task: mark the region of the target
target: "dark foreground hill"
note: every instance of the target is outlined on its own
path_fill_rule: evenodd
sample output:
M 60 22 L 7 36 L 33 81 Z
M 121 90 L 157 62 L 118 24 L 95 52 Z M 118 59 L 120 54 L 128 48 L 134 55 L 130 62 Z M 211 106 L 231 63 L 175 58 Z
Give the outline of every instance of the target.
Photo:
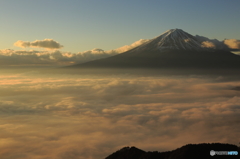
M 239 154 L 235 155 L 220 155 L 216 154 L 219 152 L 228 151 L 234 152 L 235 154 L 240 152 L 240 148 L 235 145 L 227 144 L 214 143 L 212 144 L 207 144 L 203 143 L 205 144 L 189 144 L 177 149 L 172 151 L 162 152 L 156 152 L 158 151 L 150 152 L 146 152 L 135 147 L 125 147 L 119 150 L 105 158 L 106 159 L 212 159 L 216 158 L 223 159 L 240 159 L 240 155 Z M 211 154 L 210 153 L 211 150 L 213 150 Z

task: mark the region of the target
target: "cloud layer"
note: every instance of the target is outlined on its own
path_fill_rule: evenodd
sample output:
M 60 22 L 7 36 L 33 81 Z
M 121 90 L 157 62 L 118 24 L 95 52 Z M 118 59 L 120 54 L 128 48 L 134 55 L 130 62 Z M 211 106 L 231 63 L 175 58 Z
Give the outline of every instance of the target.
M 0 65 L 7 65 L 5 66 L 14 65 L 19 65 L 19 66 L 23 65 L 25 66 L 29 65 L 54 66 L 60 66 L 69 65 L 77 63 L 81 63 L 97 59 L 98 59 L 107 57 L 118 54 L 115 52 L 111 52 L 107 53 L 100 49 L 95 49 L 88 51 L 83 52 L 75 53 L 56 51 L 38 51 L 34 50 L 26 51 L 17 51 L 9 49 L 5 49 L 7 50 L 0 50 L 0 61 L 1 61 Z
M 20 74 L 13 74 L 9 73 L 0 75 L 0 115 L 1 119 L 0 124 L 0 158 L 29 159 L 35 158 L 76 159 L 94 159 L 103 158 L 120 148 L 124 146 L 136 146 L 142 149 L 150 151 L 156 150 L 163 151 L 170 150 L 189 143 L 218 142 L 238 144 L 240 127 L 238 126 L 240 121 L 240 91 L 237 89 L 240 85 L 240 81 L 229 81 L 224 77 L 213 78 L 188 76 L 188 77 L 179 76 L 163 77 L 159 76 L 151 77 L 138 77 L 127 75 L 112 75 L 106 76 L 82 75 L 40 75 L 36 72 L 28 72 Z
M 140 45 L 148 41 L 149 40 L 145 40 L 141 39 L 141 40 L 134 42 L 133 44 L 124 46 L 114 50 L 105 51 L 101 49 L 97 48 L 96 48 L 92 50 L 81 52 L 76 53 L 64 52 L 58 50 L 48 51 L 49 50 L 43 51 L 32 50 L 28 51 L 24 50 L 20 51 L 11 50 L 11 49 L 0 50 L 0 65 L 39 65 L 43 66 L 47 65 L 56 66 L 69 65 L 79 63 L 81 63 L 93 60 L 104 58 L 118 54 L 124 52 Z M 41 42 L 36 42 L 36 41 L 31 43 L 27 42 L 19 41 L 14 44 L 22 47 L 26 47 L 31 46 L 34 44 L 34 46 L 39 46 L 43 47 L 43 43 L 40 45 Z M 54 41 L 50 42 L 46 40 L 45 43 L 49 43 L 45 45 L 44 46 L 49 49 L 52 48 L 60 48 L 61 46 L 58 42 L 55 47 L 55 45 L 50 46 Z
M 204 47 L 216 49 L 232 50 L 236 50 L 235 49 L 239 50 L 240 48 L 240 40 L 234 39 L 226 39 L 222 41 L 220 41 L 216 39 L 210 39 L 206 37 L 197 35 L 195 36 L 198 41 L 202 44 L 202 47 Z
M 45 39 L 43 40 L 36 40 L 32 42 L 24 41 L 22 41 L 20 40 L 14 43 L 15 46 L 24 48 L 29 47 L 34 48 L 38 48 L 53 49 L 60 49 L 64 46 L 62 45 L 61 44 L 57 42 L 52 39 Z

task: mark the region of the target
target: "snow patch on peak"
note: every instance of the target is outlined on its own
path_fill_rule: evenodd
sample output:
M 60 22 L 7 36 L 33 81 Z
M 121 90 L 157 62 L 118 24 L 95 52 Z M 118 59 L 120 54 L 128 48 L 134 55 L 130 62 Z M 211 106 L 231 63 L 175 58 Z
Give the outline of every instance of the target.
M 153 41 L 158 41 L 157 44 L 157 48 L 161 50 L 164 49 L 176 49 L 193 50 L 203 50 L 203 49 L 201 45 L 195 38 L 195 37 L 186 32 L 185 32 L 181 29 L 179 29 L 175 28 L 177 29 L 172 29 L 168 30 L 162 34 Z

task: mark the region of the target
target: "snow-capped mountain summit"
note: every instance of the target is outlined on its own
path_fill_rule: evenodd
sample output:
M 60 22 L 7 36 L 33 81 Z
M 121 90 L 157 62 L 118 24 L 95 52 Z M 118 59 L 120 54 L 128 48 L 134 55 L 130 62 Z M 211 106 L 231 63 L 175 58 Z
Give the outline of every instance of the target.
M 172 29 L 168 30 L 159 36 L 142 45 L 135 49 L 142 50 L 147 50 L 149 49 L 154 50 L 158 50 L 162 51 L 171 49 L 180 50 L 188 50 L 203 51 L 207 49 L 205 48 L 203 48 L 197 38 L 186 32 L 181 29 Z
M 203 47 L 202 44 L 201 39 L 186 32 L 180 29 L 170 29 L 165 32 L 159 36 L 152 39 L 132 49 L 114 56 L 103 59 L 96 60 L 81 64 L 75 65 L 71 67 L 94 68 L 173 68 L 171 69 L 180 68 L 218 68 L 240 68 L 240 56 L 234 54 L 227 50 L 223 50 Z
M 172 29 L 163 33 L 163 34 L 155 39 L 159 41 L 158 44 L 157 43 L 159 49 L 179 49 L 190 50 L 202 50 L 201 44 L 197 41 L 195 37 L 180 29 Z

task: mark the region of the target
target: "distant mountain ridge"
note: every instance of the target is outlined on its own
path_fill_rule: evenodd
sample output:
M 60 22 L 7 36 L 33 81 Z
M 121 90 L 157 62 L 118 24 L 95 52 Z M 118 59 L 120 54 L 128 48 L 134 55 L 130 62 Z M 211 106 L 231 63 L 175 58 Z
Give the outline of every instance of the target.
M 240 69 L 240 56 L 232 53 L 228 50 L 224 49 L 219 50 L 213 48 L 203 47 L 200 41 L 200 36 L 194 36 L 180 29 L 170 29 L 159 36 L 137 47 L 120 54 L 111 57 L 105 58 L 71 66 L 69 68 L 175 68 L 198 68 L 202 69 L 209 68 L 223 68 Z
M 214 154 L 210 155 L 210 151 L 212 150 L 216 152 L 217 151 L 235 151 L 240 152 L 240 148 L 235 145 L 227 144 L 214 143 L 210 144 L 202 143 L 204 144 L 190 144 L 183 146 L 182 147 L 172 151 L 162 152 L 155 151 L 153 152 L 146 152 L 142 150 L 135 147 L 125 147 L 119 150 L 105 158 L 106 159 L 211 159 L 215 158 L 226 159 L 239 159 L 240 155 L 220 155 Z

